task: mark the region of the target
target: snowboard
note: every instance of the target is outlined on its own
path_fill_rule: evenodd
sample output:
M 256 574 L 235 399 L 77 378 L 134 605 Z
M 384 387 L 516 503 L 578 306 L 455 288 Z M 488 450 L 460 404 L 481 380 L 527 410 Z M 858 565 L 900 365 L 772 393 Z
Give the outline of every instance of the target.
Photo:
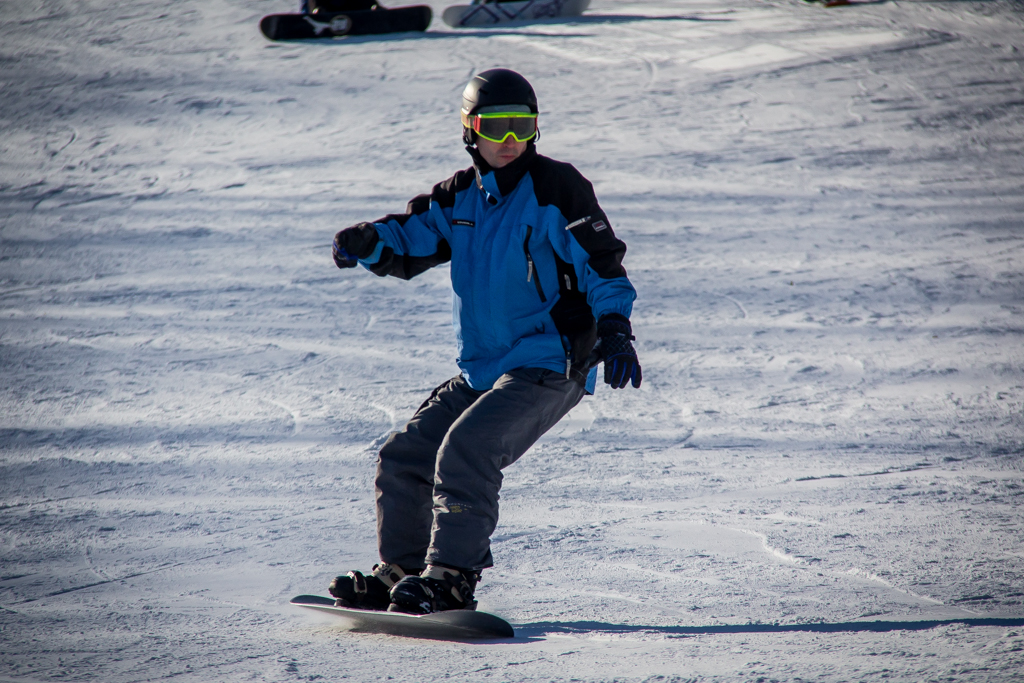
M 351 624 L 354 631 L 389 634 L 408 637 L 443 640 L 498 639 L 515 637 L 513 627 L 501 618 L 491 614 L 469 610 L 453 610 L 423 615 L 417 615 L 395 612 L 363 610 L 336 606 L 333 598 L 311 595 L 301 595 L 290 600 L 291 604 L 332 614 L 341 618 Z
M 276 14 L 263 17 L 260 23 L 260 30 L 269 40 L 294 40 L 328 38 L 350 35 L 370 35 L 402 32 L 426 31 L 433 15 L 429 6 L 419 5 L 386 9 L 380 6 L 376 9 L 345 12 L 317 12 L 313 14 Z
M 443 22 L 454 28 L 487 26 L 497 24 L 555 18 L 578 16 L 589 7 L 590 0 L 521 0 L 510 2 L 490 2 L 478 4 L 452 6 L 445 9 L 442 15 Z

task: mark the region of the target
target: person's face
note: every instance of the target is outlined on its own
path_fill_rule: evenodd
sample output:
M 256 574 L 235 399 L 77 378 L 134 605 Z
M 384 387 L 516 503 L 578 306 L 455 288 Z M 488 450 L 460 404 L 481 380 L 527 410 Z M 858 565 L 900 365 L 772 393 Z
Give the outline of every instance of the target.
M 517 142 L 513 136 L 509 135 L 504 142 L 500 143 L 493 142 L 477 136 L 476 145 L 482 157 L 493 169 L 499 169 L 514 161 L 525 151 L 529 141 Z

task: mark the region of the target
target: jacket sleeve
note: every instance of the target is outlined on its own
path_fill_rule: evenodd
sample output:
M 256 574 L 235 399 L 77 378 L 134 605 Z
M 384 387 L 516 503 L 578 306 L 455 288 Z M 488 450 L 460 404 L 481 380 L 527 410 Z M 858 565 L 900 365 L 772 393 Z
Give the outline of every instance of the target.
M 460 173 L 434 186 L 432 193 L 417 196 L 409 202 L 404 213 L 388 215 L 374 222 L 374 226 L 380 238 L 373 253 L 359 262 L 372 272 L 380 276 L 390 275 L 407 280 L 435 266 L 450 261 L 451 249 L 447 238 L 451 233 L 451 214 Z
M 570 165 L 566 164 L 557 169 L 560 179 L 546 186 L 558 188 L 555 203 L 566 222 L 551 231 L 551 242 L 560 259 L 572 264 L 578 290 L 584 294 L 596 320 L 606 314 L 615 313 L 630 318 L 636 293 L 628 278 L 622 262 L 626 249 L 626 244 L 616 237 L 604 212 L 599 205 L 591 183 Z

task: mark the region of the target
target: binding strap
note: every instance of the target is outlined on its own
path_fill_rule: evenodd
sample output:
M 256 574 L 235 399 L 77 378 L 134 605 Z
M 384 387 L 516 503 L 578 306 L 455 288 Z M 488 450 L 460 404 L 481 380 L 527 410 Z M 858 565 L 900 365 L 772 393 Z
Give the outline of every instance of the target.
M 372 575 L 377 578 L 389 588 L 392 587 L 408 574 L 397 564 L 382 563 L 374 565 Z

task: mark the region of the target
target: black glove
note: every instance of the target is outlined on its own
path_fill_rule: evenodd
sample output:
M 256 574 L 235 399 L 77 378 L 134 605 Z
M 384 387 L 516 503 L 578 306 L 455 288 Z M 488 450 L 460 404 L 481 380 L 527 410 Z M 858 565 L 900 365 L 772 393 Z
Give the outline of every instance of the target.
M 334 240 L 332 250 L 334 261 L 338 268 L 352 268 L 358 264 L 358 259 L 364 259 L 373 254 L 379 240 L 378 234 L 373 224 L 369 223 L 361 223 L 345 229 L 337 233 Z
M 635 389 L 640 387 L 642 379 L 642 372 L 636 352 L 631 343 L 635 339 L 632 335 L 630 321 L 623 316 L 618 314 L 606 314 L 597 322 L 597 334 L 604 365 L 604 381 L 613 388 L 624 388 L 629 381 Z

